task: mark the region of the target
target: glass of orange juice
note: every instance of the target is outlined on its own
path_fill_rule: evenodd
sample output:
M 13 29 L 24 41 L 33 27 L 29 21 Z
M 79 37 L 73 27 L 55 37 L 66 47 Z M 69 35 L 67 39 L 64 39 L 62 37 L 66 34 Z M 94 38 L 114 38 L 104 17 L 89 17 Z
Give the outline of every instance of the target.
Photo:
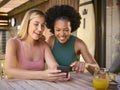
M 95 72 L 94 75 L 93 81 L 93 85 L 96 90 L 107 90 L 107 89 L 109 86 L 109 80 L 108 71 L 110 71 L 106 68 L 101 68 Z

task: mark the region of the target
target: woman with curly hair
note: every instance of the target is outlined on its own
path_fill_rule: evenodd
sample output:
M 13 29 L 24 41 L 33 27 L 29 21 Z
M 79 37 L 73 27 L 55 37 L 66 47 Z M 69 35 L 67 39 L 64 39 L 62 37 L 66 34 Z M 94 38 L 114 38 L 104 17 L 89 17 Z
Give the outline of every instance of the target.
M 46 19 L 47 27 L 53 34 L 53 35 L 49 37 L 48 42 L 52 50 L 53 54 L 55 57 L 59 65 L 67 66 L 71 66 L 73 71 L 80 72 L 84 72 L 85 68 L 87 68 L 92 74 L 94 70 L 94 69 L 99 68 L 98 64 L 97 63 L 93 57 L 88 50 L 86 44 L 79 38 L 75 36 L 71 35 L 72 32 L 77 30 L 81 22 L 80 23 L 81 18 L 80 14 L 72 7 L 68 5 L 57 5 L 50 8 L 46 11 Z M 79 59 L 80 54 L 81 54 L 85 61 L 86 62 L 80 62 Z
M 5 65 L 5 69 L 7 76 L 7 78 L 11 78 L 26 79 L 41 79 L 51 81 L 55 81 L 61 79 L 65 77 L 66 79 L 66 73 L 60 73 L 61 71 L 56 69 L 58 65 L 52 53 L 48 44 L 44 41 L 42 37 L 43 35 L 44 30 L 46 25 L 45 22 L 45 14 L 41 11 L 38 9 L 32 9 L 28 11 L 27 11 L 25 15 L 21 24 L 21 27 L 16 37 L 8 40 L 6 47 Z M 47 63 L 48 67 L 48 69 L 45 69 L 45 62 Z

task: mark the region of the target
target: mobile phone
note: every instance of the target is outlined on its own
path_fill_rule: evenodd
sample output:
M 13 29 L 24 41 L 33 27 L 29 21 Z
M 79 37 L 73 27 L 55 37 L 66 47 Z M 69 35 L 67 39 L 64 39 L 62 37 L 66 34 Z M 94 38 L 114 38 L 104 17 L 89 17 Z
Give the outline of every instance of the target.
M 66 78 L 68 77 L 68 72 L 72 71 L 72 67 L 68 66 L 58 66 L 57 69 L 60 70 L 62 71 L 60 72 L 66 72 L 67 73 Z

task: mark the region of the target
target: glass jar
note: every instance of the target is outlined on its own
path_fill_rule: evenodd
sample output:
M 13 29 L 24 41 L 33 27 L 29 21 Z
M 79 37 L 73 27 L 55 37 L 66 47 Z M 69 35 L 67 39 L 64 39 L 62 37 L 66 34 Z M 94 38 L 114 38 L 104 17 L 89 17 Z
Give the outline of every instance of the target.
M 99 68 L 101 69 L 97 70 L 94 72 L 93 85 L 96 90 L 107 90 L 107 89 L 109 86 L 109 69 L 105 68 Z

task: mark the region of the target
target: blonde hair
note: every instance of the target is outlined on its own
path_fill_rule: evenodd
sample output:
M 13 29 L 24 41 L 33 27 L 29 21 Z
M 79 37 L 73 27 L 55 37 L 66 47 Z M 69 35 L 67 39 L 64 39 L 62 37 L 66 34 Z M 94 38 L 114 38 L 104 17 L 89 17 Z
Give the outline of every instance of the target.
M 21 23 L 20 29 L 17 34 L 16 37 L 21 39 L 25 39 L 27 37 L 28 33 L 28 29 L 29 21 L 34 18 L 40 16 L 44 16 L 45 18 L 45 14 L 41 11 L 39 9 L 33 8 L 35 9 L 29 9 L 31 10 L 27 11 Z

